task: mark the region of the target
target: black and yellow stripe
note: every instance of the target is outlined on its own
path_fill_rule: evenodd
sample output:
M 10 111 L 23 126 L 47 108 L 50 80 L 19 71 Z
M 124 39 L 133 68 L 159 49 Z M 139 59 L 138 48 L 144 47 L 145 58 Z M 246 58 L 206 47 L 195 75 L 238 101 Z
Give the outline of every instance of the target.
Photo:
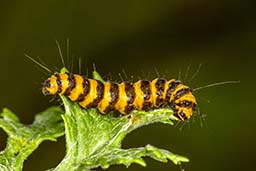
M 130 114 L 134 109 L 146 111 L 153 108 L 158 108 L 170 106 L 174 111 L 176 116 L 183 121 L 190 118 L 196 106 L 196 101 L 191 89 L 177 80 L 156 79 L 152 81 L 144 80 L 140 80 L 134 83 L 124 82 L 119 84 L 112 82 L 107 82 L 103 83 L 97 80 L 92 79 L 88 79 L 80 75 L 68 73 L 63 74 L 55 74 L 44 82 L 42 91 L 44 95 L 55 94 L 62 94 L 69 97 L 73 101 L 77 102 L 84 108 L 97 107 L 102 114 L 106 114 L 114 110 L 118 110 L 122 114 Z

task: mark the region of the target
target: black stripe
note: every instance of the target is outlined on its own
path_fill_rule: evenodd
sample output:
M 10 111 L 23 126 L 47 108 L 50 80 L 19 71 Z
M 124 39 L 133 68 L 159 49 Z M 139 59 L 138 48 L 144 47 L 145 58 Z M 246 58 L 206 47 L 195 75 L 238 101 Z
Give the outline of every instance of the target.
M 181 110 L 179 113 L 180 117 L 183 118 L 184 121 L 188 119 L 185 113 Z
M 54 94 L 58 94 L 62 92 L 62 82 L 60 78 L 60 75 L 58 74 L 53 75 L 56 77 L 56 82 L 58 86 L 58 89 L 56 93 Z
M 127 114 L 131 112 L 133 109 L 134 111 L 134 107 L 133 103 L 135 99 L 136 93 L 135 95 L 135 90 L 132 83 L 127 82 L 123 83 L 125 84 L 125 90 L 128 101 L 127 99 L 127 105 L 125 107 L 124 112 Z
M 184 100 L 182 101 L 181 101 L 178 103 L 175 104 L 180 107 L 190 108 L 195 106 L 195 105 L 192 101 Z
M 96 102 L 97 104 L 102 100 L 104 93 L 104 84 L 100 81 L 96 80 L 97 82 L 97 89 L 96 87 L 97 92 L 97 96 L 95 100 L 95 104 Z
M 111 98 L 109 102 L 109 105 L 105 108 L 104 112 L 107 113 L 108 113 L 113 110 L 114 110 L 114 106 L 117 102 L 119 98 L 119 88 L 118 84 L 114 83 L 111 82 L 110 85 L 110 91 L 109 89 L 110 93 L 109 91 Z
M 192 102 L 193 101 L 184 100 L 178 103 L 176 103 L 177 106 L 182 107 L 188 108 L 192 108 L 193 111 L 197 110 L 196 109 L 196 103 Z
M 97 94 L 95 100 L 94 98 L 93 102 L 90 103 L 86 106 L 87 108 L 96 107 L 101 100 L 102 100 L 104 93 L 104 84 L 100 81 L 96 80 L 94 81 L 97 81 L 97 85 L 96 90 Z
M 111 99 L 110 103 L 111 105 L 115 105 L 119 98 L 119 88 L 118 84 L 114 83 L 111 83 L 110 90 L 111 95 Z
M 152 104 L 150 100 L 151 92 L 150 81 L 145 80 L 141 80 L 140 83 L 141 84 L 140 87 L 141 90 L 144 94 L 143 99 L 144 97 L 144 101 L 142 106 L 142 110 L 149 110 L 151 108 Z
M 144 93 L 144 98 L 143 96 L 144 100 L 149 100 L 150 98 L 151 93 L 150 82 L 146 80 L 141 80 L 140 83 L 141 84 L 140 87 L 143 93 Z
M 176 108 L 176 104 L 174 102 L 170 102 L 172 103 L 169 103 L 169 105 L 175 112 Z
M 178 111 L 174 111 L 174 114 L 173 115 L 181 120 L 180 116 L 178 115 Z
M 184 95 L 188 94 L 188 93 L 192 91 L 188 88 L 184 88 L 179 90 L 178 90 L 174 96 L 174 100 L 172 101 L 174 101 L 180 98 Z
M 73 88 L 75 88 L 76 84 L 76 82 L 73 74 L 69 73 L 64 73 L 68 75 L 68 80 L 67 78 L 68 83 L 68 87 L 63 94 L 66 96 L 69 96 Z
M 89 94 L 90 88 L 90 83 L 88 79 L 84 77 L 83 78 L 83 84 L 84 92 L 85 96 Z
M 136 94 L 135 95 L 135 90 L 132 83 L 127 82 L 123 83 L 125 84 L 125 89 L 126 95 L 128 99 L 127 102 L 128 104 L 132 104 L 134 102 Z
M 88 79 L 84 77 L 82 77 L 83 80 L 82 85 L 83 89 L 83 93 L 79 94 L 78 98 L 74 101 L 79 102 L 83 101 L 88 94 L 90 89 L 90 84 Z
M 133 104 L 130 104 L 126 105 L 126 106 L 124 110 L 125 113 L 128 114 L 135 109 L 134 105 Z
M 154 87 L 155 85 L 156 90 L 157 88 L 155 95 L 156 93 L 156 102 L 155 106 L 156 105 L 155 107 L 160 107 L 164 104 L 165 104 L 164 98 L 163 95 L 165 88 L 166 80 L 164 79 L 157 79 L 157 82 L 156 80 Z
M 167 90 L 166 97 L 166 101 L 169 102 L 171 96 L 173 91 L 174 91 L 179 84 L 181 84 L 181 81 L 178 80 L 170 82 Z

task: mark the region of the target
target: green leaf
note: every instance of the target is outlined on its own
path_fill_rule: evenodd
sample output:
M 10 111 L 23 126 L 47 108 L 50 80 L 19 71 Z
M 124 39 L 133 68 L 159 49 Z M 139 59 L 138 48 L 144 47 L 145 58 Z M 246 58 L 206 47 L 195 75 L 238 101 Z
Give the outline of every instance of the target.
M 0 153 L 0 171 L 21 171 L 23 167 L 23 163 L 26 158 L 37 148 L 42 141 L 47 140 L 56 141 L 56 139 L 64 134 L 64 127 L 61 119 L 61 115 L 63 112 L 60 108 L 56 107 L 52 107 L 48 109 L 37 115 L 36 114 L 35 121 L 30 125 L 25 125 L 20 123 L 18 117 L 8 109 L 4 109 L 0 116 L 1 116 L 0 121 L 0 126 L 8 135 L 7 145 L 5 149 Z
M 98 110 L 94 108 L 90 109 L 82 109 L 77 103 L 71 102 L 68 98 L 61 96 L 62 101 L 63 101 L 66 113 L 62 116 L 64 121 L 66 140 L 66 155 L 60 164 L 56 168 L 50 169 L 56 171 L 76 171 L 91 170 L 95 168 L 101 167 L 105 169 L 114 164 L 123 164 L 128 167 L 131 163 L 136 163 L 142 166 L 146 166 L 146 164 L 142 157 L 149 157 L 162 162 L 166 162 L 170 160 L 175 164 L 179 164 L 190 161 L 185 157 L 174 154 L 166 150 L 156 148 L 150 145 L 143 147 L 127 149 L 122 149 L 121 144 L 126 135 L 132 131 L 140 127 L 158 122 L 173 125 L 173 120 L 177 120 L 177 118 L 173 116 L 173 111 L 168 108 L 152 110 L 147 112 L 141 111 L 134 111 L 132 114 L 124 116 L 116 117 L 112 114 L 104 115 L 100 114 Z

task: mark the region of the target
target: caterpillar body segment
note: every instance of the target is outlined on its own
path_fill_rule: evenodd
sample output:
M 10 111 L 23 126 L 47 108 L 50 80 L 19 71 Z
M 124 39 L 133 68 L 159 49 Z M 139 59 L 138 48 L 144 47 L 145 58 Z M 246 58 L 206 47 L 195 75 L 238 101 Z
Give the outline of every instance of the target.
M 112 82 L 105 82 L 103 83 L 94 79 L 89 79 L 77 74 L 68 73 L 60 74 L 58 73 L 53 75 L 44 82 L 43 85 L 42 91 L 44 95 L 62 94 L 70 98 L 71 100 L 79 103 L 81 107 L 86 108 L 97 107 L 102 114 L 107 114 L 112 111 L 115 110 L 119 111 L 123 115 L 131 113 L 134 109 L 147 111 L 152 108 L 171 107 L 174 111 L 174 115 L 183 121 L 189 119 L 195 110 L 196 100 L 191 89 L 187 86 L 183 85 L 180 81 L 172 79 L 173 80 L 167 80 L 160 78 L 155 79 L 152 81 L 144 80 L 140 80 L 134 83 L 127 82 L 123 82 L 119 84 Z

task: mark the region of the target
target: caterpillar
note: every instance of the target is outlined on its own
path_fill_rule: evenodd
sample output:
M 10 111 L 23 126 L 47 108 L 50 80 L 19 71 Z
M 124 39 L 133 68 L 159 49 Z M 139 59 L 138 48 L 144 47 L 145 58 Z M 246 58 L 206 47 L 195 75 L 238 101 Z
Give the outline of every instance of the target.
M 118 83 L 112 82 L 103 82 L 93 79 L 89 79 L 81 75 L 65 72 L 67 73 L 56 73 L 43 82 L 42 93 L 45 95 L 53 95 L 60 94 L 66 96 L 73 101 L 78 103 L 83 108 L 88 108 L 97 107 L 102 114 L 107 114 L 112 111 L 118 111 L 124 115 L 131 113 L 134 109 L 147 111 L 153 108 L 171 107 L 173 110 L 176 117 L 182 121 L 189 119 L 195 110 L 196 104 L 196 100 L 190 88 L 178 80 L 168 80 L 161 78 L 157 78 L 151 81 L 145 80 L 139 80 L 135 83 L 125 82 Z

